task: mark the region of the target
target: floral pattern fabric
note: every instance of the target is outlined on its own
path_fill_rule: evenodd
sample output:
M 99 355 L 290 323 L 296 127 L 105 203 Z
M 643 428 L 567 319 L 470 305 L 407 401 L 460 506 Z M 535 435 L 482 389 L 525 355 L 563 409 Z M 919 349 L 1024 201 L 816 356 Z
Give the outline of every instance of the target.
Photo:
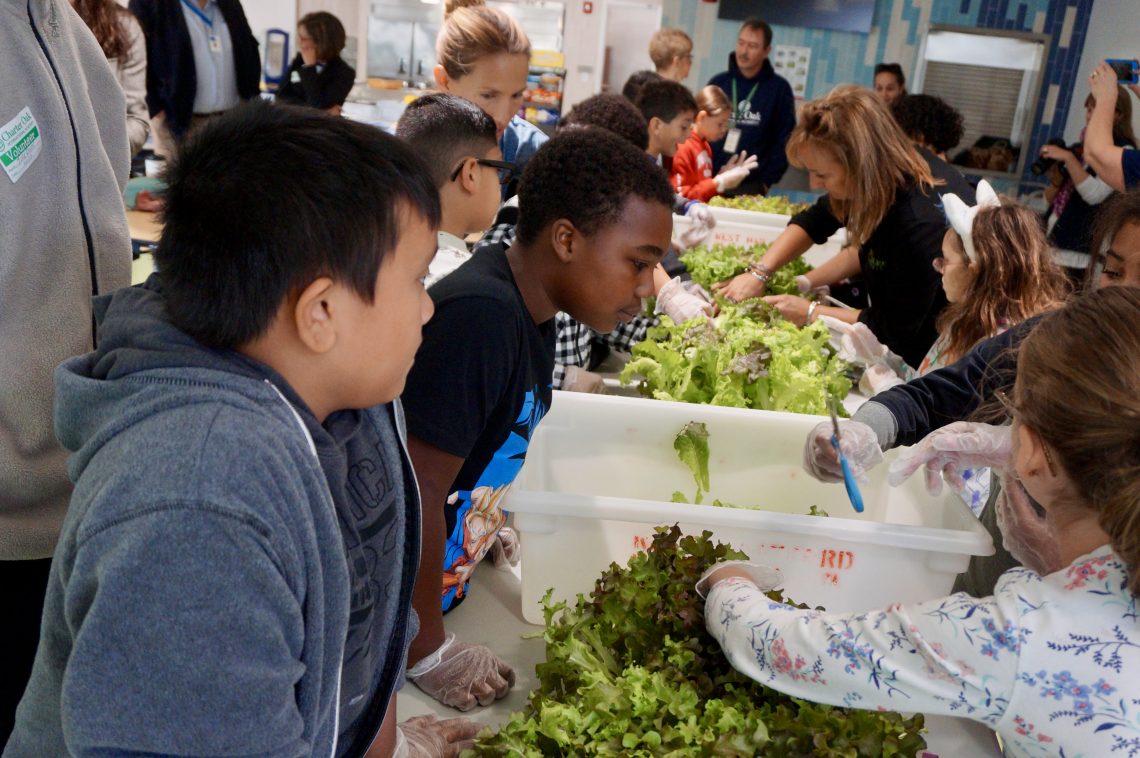
M 1140 627 L 1135 599 L 1128 593 L 1125 566 L 1106 545 L 1045 578 L 1023 567 L 1006 572 L 999 581 L 993 597 L 979 600 L 964 594 L 864 613 L 842 614 L 800 610 L 769 600 L 754 584 L 738 579 L 722 581 L 709 593 L 705 622 L 735 668 L 762 683 L 792 695 L 823 703 L 868 709 L 891 709 L 972 718 L 1000 733 L 1009 756 L 1063 756 L 1067 758 L 1140 757 Z

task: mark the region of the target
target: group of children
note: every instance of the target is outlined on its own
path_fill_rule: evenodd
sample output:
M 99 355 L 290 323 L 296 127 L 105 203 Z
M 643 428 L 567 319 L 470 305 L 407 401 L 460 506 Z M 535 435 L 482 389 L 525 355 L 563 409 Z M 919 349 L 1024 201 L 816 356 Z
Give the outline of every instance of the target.
M 68 449 L 75 490 L 51 568 L 40 648 L 5 756 L 97 754 L 451 755 L 470 742 L 476 728 L 466 722 L 395 721 L 395 695 L 405 678 L 439 701 L 463 711 L 504 696 L 515 674 L 493 651 L 446 633 L 443 615 L 468 597 L 472 572 L 485 557 L 517 561 L 518 543 L 501 506 L 557 387 L 596 388 L 591 347 L 608 339 L 623 347 L 642 339 L 654 315 L 642 313 L 649 296 L 678 323 L 713 311 L 706 299 L 666 271 L 674 211 L 706 220 L 707 209 L 691 197 L 730 190 L 753 170 L 756 159 L 741 155 L 714 177 L 707 146 L 724 136 L 731 105 L 716 86 L 693 95 L 674 81 L 648 81 L 632 98 L 598 95 L 574 107 L 553 139 L 516 122 L 530 43 L 507 14 L 478 5 L 453 9 L 440 36 L 439 92 L 410 103 L 393 136 L 317 112 L 255 102 L 211 121 L 184 146 L 169 168 L 164 229 L 151 279 L 97 300 L 98 349 L 57 369 L 57 434 Z M 936 165 L 898 133 L 867 135 L 857 121 L 885 130 L 882 113 L 856 94 L 839 92 L 831 105 L 852 120 L 809 110 L 789 152 L 829 194 L 774 247 L 780 263 L 833 231 L 843 215 L 863 249 L 850 254 L 893 287 L 907 271 L 889 224 L 899 214 L 922 227 L 908 238 L 941 249 L 918 262 L 951 304 L 937 320 L 937 340 L 924 361 L 911 327 L 899 360 L 893 331 L 874 342 L 876 318 L 831 323 L 839 343 L 871 370 L 885 365 L 902 380 L 969 355 L 975 344 L 1058 306 L 1065 295 L 1039 230 L 1021 207 L 991 201 L 976 212 L 948 197 L 951 230 L 933 219 L 932 188 L 943 185 Z M 1070 563 L 1080 555 L 1125 584 L 1108 588 L 1123 608 L 1131 601 L 1129 496 L 1106 500 L 1105 485 L 1048 420 L 1049 394 L 1034 395 L 1049 370 L 1046 346 L 1083 318 L 1135 315 L 1134 295 L 1077 303 L 1035 336 L 1011 403 L 1023 420 L 1016 469 L 1037 501 L 1078 517 L 1105 500 L 1104 535 L 1063 552 Z M 757 677 L 817 697 L 821 676 L 739 656 L 746 625 L 751 647 L 793 639 L 778 619 L 793 617 L 807 647 L 840 626 L 861 640 L 865 618 L 834 620 L 769 608 L 736 578 L 710 595 L 709 625 L 737 664 Z M 1096 275 L 1111 284 L 1140 281 L 1140 201 L 1126 195 Z M 1031 579 L 1019 575 L 977 619 L 1029 613 L 1000 605 Z M 1120 367 L 1089 360 L 1089 397 L 1097 395 Z M 1081 417 L 1094 429 L 1107 415 L 1135 412 L 1109 398 Z M 1134 494 L 1137 461 L 1121 458 L 1110 479 Z M 989 706 L 983 719 L 1001 729 L 1018 723 L 1005 707 Z M 1047 684 L 1045 672 L 1003 682 L 1006 692 Z M 1055 582 L 1032 591 L 1061 607 L 1070 601 Z M 853 686 L 846 703 L 871 704 L 875 693 Z M 885 171 L 898 194 L 875 201 Z M 743 275 L 763 285 L 777 263 Z M 490 228 L 473 256 L 464 237 Z M 1105 696 L 1125 685 L 1108 676 L 1097 683 Z M 949 671 L 936 647 L 922 661 Z M 969 682 L 958 700 L 981 708 Z M 956 663 L 948 681 L 958 687 L 966 669 Z M 661 170 L 661 157 L 671 157 L 679 179 Z M 843 642 L 844 654 L 863 655 L 862 643 Z M 937 691 L 932 709 L 956 693 Z M 832 135 L 855 125 L 847 143 Z

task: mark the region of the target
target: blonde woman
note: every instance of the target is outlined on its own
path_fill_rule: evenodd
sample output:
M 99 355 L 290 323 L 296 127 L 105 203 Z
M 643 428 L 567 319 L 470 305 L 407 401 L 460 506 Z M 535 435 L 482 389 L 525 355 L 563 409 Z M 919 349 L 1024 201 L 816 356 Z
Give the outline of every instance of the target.
M 693 59 L 693 41 L 683 30 L 672 28 L 663 28 L 654 33 L 649 43 L 649 55 L 659 76 L 680 83 L 690 75 Z
M 797 295 L 765 298 L 793 323 L 804 324 L 823 314 L 851 323 L 864 322 L 881 342 L 911 366 L 919 365 L 938 335 L 936 320 L 947 302 L 934 261 L 940 257 L 946 222 L 938 190 L 953 191 L 969 204 L 974 203 L 974 191 L 963 181 L 935 167 L 917 151 L 880 99 L 867 89 L 851 86 L 838 88 L 824 98 L 807 104 L 786 148 L 790 162 L 808 171 L 812 187 L 826 192 L 815 205 L 794 217 L 788 227 L 771 245 L 761 260 L 745 273 L 713 288 L 734 302 L 762 295 L 773 272 L 846 226 L 850 245 L 813 273 L 808 285 L 817 287 L 860 275 L 873 305 L 858 311 L 810 303 Z
M 527 36 L 517 22 L 501 10 L 489 8 L 480 0 L 449 0 L 445 8 L 446 16 L 436 43 L 437 64 L 433 72 L 438 90 L 461 97 L 479 106 L 494 119 L 504 161 L 513 165 L 514 176 L 518 177 L 528 160 L 548 138 L 541 130 L 518 115 L 526 87 L 531 48 Z M 504 200 L 512 194 L 512 183 L 503 187 Z

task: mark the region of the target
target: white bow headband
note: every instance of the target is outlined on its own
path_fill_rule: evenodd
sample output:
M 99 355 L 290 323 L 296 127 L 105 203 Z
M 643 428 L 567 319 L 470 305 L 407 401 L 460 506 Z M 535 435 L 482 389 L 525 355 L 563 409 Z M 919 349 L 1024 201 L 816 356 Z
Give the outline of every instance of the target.
M 984 179 L 979 182 L 976 192 L 977 205 L 971 207 L 966 205 L 957 195 L 950 193 L 943 196 L 944 209 L 950 225 L 962 240 L 964 250 L 970 262 L 975 262 L 977 257 L 972 238 L 972 230 L 975 217 L 980 209 L 990 207 L 997 207 L 1001 205 L 999 197 L 989 184 Z

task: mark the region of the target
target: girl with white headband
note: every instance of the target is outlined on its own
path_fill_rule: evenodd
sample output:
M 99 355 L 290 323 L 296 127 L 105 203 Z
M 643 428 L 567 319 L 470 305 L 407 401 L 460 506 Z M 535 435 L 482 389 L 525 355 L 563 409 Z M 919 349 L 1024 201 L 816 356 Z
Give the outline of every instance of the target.
M 1028 318 L 1061 305 L 1066 293 L 1066 278 L 1050 256 L 1049 247 L 1037 216 L 1029 209 L 1012 202 L 1004 204 L 984 179 L 977 187 L 977 206 L 968 206 L 954 193 L 942 197 L 949 225 L 942 242 L 942 256 L 933 262 L 942 279 L 942 287 L 950 304 L 937 319 L 939 336 L 918 367 L 912 367 L 881 344 L 863 323 L 848 324 L 825 315 L 821 317 L 832 331 L 832 342 L 844 359 L 866 367 L 861 387 L 869 396 L 957 361 L 977 343 L 998 334 Z M 963 472 L 961 495 L 977 513 L 985 503 L 989 488 L 987 471 Z

